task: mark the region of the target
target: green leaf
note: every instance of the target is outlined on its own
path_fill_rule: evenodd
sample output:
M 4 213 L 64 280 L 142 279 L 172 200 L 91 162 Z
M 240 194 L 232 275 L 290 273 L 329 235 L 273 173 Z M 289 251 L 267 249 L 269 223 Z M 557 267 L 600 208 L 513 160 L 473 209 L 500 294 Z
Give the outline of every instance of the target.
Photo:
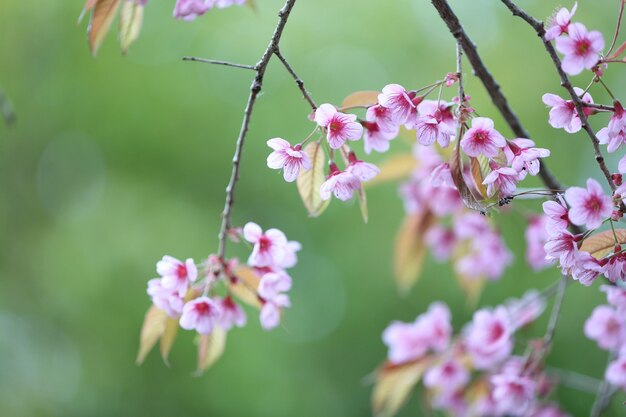
M 126 54 L 129 48 L 134 41 L 136 41 L 140 33 L 143 20 L 144 6 L 139 4 L 134 0 L 126 0 L 122 7 L 120 15 L 120 31 L 119 29 L 120 45 L 123 53 Z
M 309 144 L 304 148 L 304 152 L 306 152 L 311 162 L 311 169 L 305 171 L 301 170 L 297 180 L 297 187 L 302 200 L 307 211 L 310 217 L 316 217 L 322 214 L 324 210 L 328 207 L 330 200 L 321 200 L 320 191 L 321 186 L 326 179 L 325 174 L 326 159 L 323 147 L 321 141 L 317 141 Z
M 211 333 L 207 335 L 199 335 L 197 343 L 198 345 L 198 365 L 197 374 L 200 375 L 212 366 L 221 356 L 223 354 L 226 342 L 226 331 L 219 327 L 215 327 Z

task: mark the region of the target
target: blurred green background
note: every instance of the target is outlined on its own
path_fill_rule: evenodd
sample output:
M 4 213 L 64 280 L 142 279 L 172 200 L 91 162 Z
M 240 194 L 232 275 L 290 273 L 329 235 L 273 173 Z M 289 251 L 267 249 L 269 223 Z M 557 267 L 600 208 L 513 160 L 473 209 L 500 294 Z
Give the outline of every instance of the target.
M 149 303 L 145 290 L 147 280 L 155 276 L 154 264 L 163 254 L 200 259 L 214 250 L 230 163 L 251 77 L 248 71 L 181 62 L 184 54 L 252 64 L 259 58 L 273 29 L 282 0 L 258 0 L 258 11 L 242 8 L 212 11 L 192 24 L 171 18 L 174 0 L 149 2 L 142 34 L 126 58 L 120 54 L 114 34 L 109 35 L 96 60 L 88 52 L 84 24 L 76 26 L 82 0 L 33 2 L 4 0 L 0 6 L 0 84 L 15 104 L 18 120 L 12 128 L 0 125 L 0 417 L 40 416 L 368 416 L 370 389 L 364 379 L 386 355 L 379 334 L 392 319 L 411 320 L 433 300 L 442 299 L 451 305 L 457 330 L 472 316 L 448 266 L 429 261 L 418 285 L 407 297 L 399 297 L 391 278 L 392 240 L 404 214 L 395 183 L 370 190 L 370 223 L 363 225 L 356 204 L 335 202 L 320 219 L 307 218 L 294 185 L 284 183 L 280 174 L 265 167 L 267 138 L 280 136 L 296 142 L 309 133 L 308 108 L 288 75 L 277 62 L 271 63 L 245 151 L 234 217 L 236 225 L 252 219 L 265 227 L 278 227 L 305 246 L 294 271 L 293 307 L 286 315 L 286 328 L 264 333 L 252 311 L 248 327 L 230 333 L 225 355 L 204 377 L 193 377 L 195 358 L 192 333 L 181 334 L 174 348 L 169 369 L 153 351 L 141 368 L 134 364 L 140 326 Z M 378 89 L 391 82 L 419 88 L 454 70 L 454 42 L 427 0 L 373 1 L 299 0 L 287 27 L 281 47 L 318 102 L 338 103 L 352 91 Z M 541 96 L 544 92 L 561 92 L 556 74 L 535 35 L 495 0 L 456 0 L 452 4 L 535 141 L 553 151 L 548 164 L 569 185 L 598 173 L 587 138 L 550 129 Z M 594 306 L 604 300 L 598 290 L 570 286 L 550 363 L 597 377 L 603 374 L 606 354 L 582 336 L 582 324 Z M 514 213 L 497 218 L 517 259 L 501 281 L 487 286 L 479 304 L 493 305 L 533 287 L 544 288 L 559 278 L 555 269 L 534 275 L 523 262 L 523 220 Z M 618 1 L 580 0 L 577 19 L 611 37 Z M 510 134 L 476 79 L 470 77 L 466 88 L 480 114 L 494 118 L 501 132 Z M 565 389 L 558 396 L 572 415 L 586 415 L 593 395 Z M 544 0 L 524 0 L 522 5 L 539 18 L 548 16 L 559 4 Z M 626 86 L 626 78 L 615 67 L 606 77 L 619 95 Z M 401 415 L 422 415 L 415 397 Z M 606 415 L 623 415 L 623 394 Z M 396 140 L 391 152 L 407 152 L 408 145 Z M 596 101 L 607 100 L 600 90 L 591 90 Z M 543 318 L 530 333 L 543 333 Z M 588 76 L 579 76 L 576 84 L 585 87 Z

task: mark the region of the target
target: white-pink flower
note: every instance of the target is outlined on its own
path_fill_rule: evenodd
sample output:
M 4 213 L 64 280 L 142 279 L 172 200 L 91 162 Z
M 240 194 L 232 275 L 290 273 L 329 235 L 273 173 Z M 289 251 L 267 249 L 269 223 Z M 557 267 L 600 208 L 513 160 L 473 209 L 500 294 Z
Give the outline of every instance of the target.
M 452 103 L 439 102 L 431 100 L 425 100 L 416 107 L 419 115 L 416 119 L 412 127 L 416 130 L 416 136 L 419 143 L 426 146 L 431 146 L 435 141 L 441 146 L 446 148 L 449 144 L 451 139 L 456 133 L 456 122 L 451 112 Z
M 549 20 L 548 28 L 546 31 L 544 38 L 549 41 L 553 40 L 563 34 L 568 34 L 568 28 L 575 13 L 577 8 L 577 4 L 576 2 L 570 12 L 566 8 L 562 8 L 558 11 L 554 17 Z
M 546 298 L 537 290 L 532 289 L 523 294 L 521 299 L 508 299 L 505 303 L 513 328 L 518 329 L 531 323 L 537 319 L 544 312 L 546 305 Z
M 220 317 L 221 313 L 220 307 L 216 302 L 205 296 L 203 296 L 185 303 L 179 323 L 182 328 L 188 330 L 195 330 L 201 334 L 210 334 Z
M 183 19 L 188 21 L 192 21 L 197 17 L 202 15 L 212 8 L 213 4 L 213 0 L 177 0 L 175 6 L 173 13 L 174 17 L 179 19 Z
M 547 216 L 546 221 L 546 230 L 549 235 L 555 235 L 568 228 L 569 222 L 568 210 L 563 198 L 560 194 L 556 196 L 556 201 L 550 201 L 544 202 L 542 206 L 545 214 Z
M 503 197 L 510 196 L 515 192 L 517 183 L 519 179 L 519 173 L 515 169 L 508 167 L 499 167 L 492 162 L 492 170 L 484 179 L 483 184 L 487 186 L 487 193 L 489 197 L 493 196 L 497 191 Z
M 535 398 L 536 382 L 531 378 L 527 376 L 509 372 L 505 372 L 491 377 L 490 381 L 492 385 L 492 396 L 497 409 L 502 415 L 513 416 L 525 416 L 528 411 L 534 406 Z
M 395 138 L 398 134 L 399 126 L 394 119 L 391 110 L 379 105 L 368 107 L 366 114 L 366 121 L 363 125 L 365 129 L 364 134 L 364 149 L 366 154 L 370 154 L 373 150 L 379 152 L 386 152 L 390 146 L 389 142 Z
M 321 185 L 320 196 L 322 200 L 329 200 L 333 194 L 339 199 L 343 201 L 346 201 L 352 198 L 354 191 L 360 189 L 361 183 L 358 178 L 348 171 L 340 171 L 333 162 L 330 168 L 330 174 L 326 181 Z
M 156 278 L 149 281 L 147 292 L 155 306 L 160 309 L 165 311 L 169 316 L 174 318 L 179 316 L 182 312 L 184 301 L 182 297 L 179 294 L 178 290 L 174 289 L 167 289 L 162 286 L 162 279 Z
M 605 378 L 608 382 L 617 387 L 623 390 L 626 390 L 626 355 L 620 355 L 620 357 L 614 361 L 609 364 L 606 370 L 605 374 Z
M 327 139 L 329 144 L 332 149 L 338 149 L 342 147 L 346 140 L 355 141 L 360 139 L 363 133 L 363 126 L 357 120 L 357 115 L 341 113 L 332 105 L 327 103 L 322 105 L 315 111 L 315 120 L 317 124 L 327 130 Z
M 616 286 L 603 285 L 601 288 L 602 291 L 606 292 L 607 296 L 607 302 L 618 309 L 618 311 L 626 312 L 626 289 L 621 288 Z
M 589 229 L 594 229 L 600 226 L 604 220 L 610 216 L 613 210 L 613 205 L 611 197 L 604 194 L 603 190 L 599 183 L 595 180 L 591 178 L 587 180 L 587 188 L 575 187 L 570 187 L 565 194 L 565 199 L 571 208 L 569 211 L 569 219 L 573 224 L 580 225 L 584 225 Z
M 234 326 L 241 327 L 245 326 L 247 319 L 245 312 L 242 307 L 233 300 L 229 295 L 222 299 L 216 298 L 215 300 L 220 308 L 221 313 L 217 323 L 222 329 L 229 330 Z
M 184 297 L 189 287 L 190 283 L 194 282 L 197 278 L 197 268 L 192 258 L 187 259 L 184 263 L 170 256 L 164 256 L 161 261 L 157 262 L 156 268 L 158 273 L 162 278 L 161 284 L 164 289 L 178 291 L 180 297 Z
M 260 313 L 260 321 L 261 325 L 264 330 L 269 330 L 277 327 L 280 323 L 282 309 L 287 308 L 291 306 L 289 298 L 286 294 L 279 294 L 270 301 L 264 302 Z
M 506 155 L 508 164 L 519 173 L 528 173 L 533 176 L 539 174 L 540 164 L 539 159 L 547 157 L 550 155 L 550 150 L 543 148 L 535 148 L 535 144 L 531 139 L 518 138 L 508 142 L 508 146 L 504 148 L 505 155 Z
M 500 306 L 494 310 L 482 309 L 475 312 L 471 323 L 465 332 L 465 340 L 467 349 L 473 361 L 475 369 L 488 369 L 506 359 L 511 353 L 513 347 L 512 338 L 513 328 L 507 311 L 505 307 Z
M 379 104 L 383 107 L 390 109 L 397 124 L 400 125 L 409 122 L 416 114 L 415 94 L 406 91 L 405 88 L 397 84 L 389 84 L 383 88 L 382 92 L 378 97 Z
M 224 8 L 229 7 L 235 5 L 243 5 L 245 4 L 247 0 L 214 0 L 214 6 L 218 8 Z
M 585 323 L 584 328 L 585 336 L 592 340 L 596 341 L 599 347 L 606 350 L 617 351 L 626 341 L 626 325 L 624 316 L 619 314 L 615 309 L 607 305 L 600 305 L 593 310 L 592 314 Z
M 582 124 L 572 100 L 565 100 L 556 94 L 547 93 L 542 96 L 542 100 L 546 105 L 551 107 L 549 114 L 549 124 L 555 128 L 562 128 L 569 133 L 575 133 L 581 130 Z M 578 96 L 582 96 L 582 102 L 591 104 L 593 103 L 593 99 L 589 93 L 582 93 L 585 91 L 577 87 L 573 87 Z M 587 116 L 593 111 L 589 108 L 584 108 L 583 111 Z
M 259 283 L 257 291 L 259 295 L 265 300 L 272 300 L 282 293 L 289 291 L 292 285 L 292 280 L 290 276 L 282 271 L 277 272 L 268 272 L 263 275 Z
M 626 112 L 619 101 L 614 101 L 614 108 L 615 110 L 610 119 L 608 126 L 598 131 L 597 136 L 600 143 L 607 145 L 607 151 L 610 153 L 617 151 L 623 145 L 626 143 Z
M 356 158 L 352 152 L 349 157 L 350 161 L 348 166 L 345 170 L 355 176 L 359 181 L 364 182 L 369 181 L 379 174 L 380 170 L 376 165 L 356 159 Z
M 429 369 L 424 376 L 424 385 L 429 388 L 434 388 L 451 393 L 464 386 L 469 382 L 470 374 L 467 368 L 459 361 L 453 358 L 449 358 Z
M 267 158 L 267 164 L 269 168 L 276 169 L 283 169 L 283 174 L 285 181 L 292 182 L 296 179 L 301 169 L 306 170 L 311 169 L 311 163 L 307 154 L 302 151 L 302 146 L 299 144 L 292 146 L 286 140 L 279 138 L 274 138 L 267 141 L 267 145 L 274 150 Z
M 269 229 L 264 233 L 262 229 L 256 223 L 250 222 L 244 226 L 243 231 L 244 238 L 249 242 L 254 244 L 253 250 L 248 260 L 248 264 L 255 267 L 265 267 L 272 266 L 283 261 L 286 251 L 287 239 L 283 232 L 277 229 Z
M 544 246 L 549 237 L 547 229 L 547 216 L 543 215 L 541 216 L 534 216 L 530 218 L 525 233 L 525 237 L 527 245 L 526 252 L 526 259 L 529 264 L 535 271 L 539 271 L 552 264 L 551 260 L 546 259 L 546 252 Z
M 429 247 L 436 260 L 444 261 L 450 258 L 457 243 L 458 242 L 455 234 L 453 230 L 436 224 L 430 228 L 429 228 L 424 237 L 425 242 Z
M 502 135 L 494 128 L 494 124 L 491 119 L 483 117 L 477 117 L 472 120 L 471 128 L 466 132 L 461 140 L 460 144 L 463 150 L 468 156 L 475 157 L 482 155 L 492 158 L 498 155 L 499 150 L 506 145 L 506 141 Z
M 562 268 L 569 268 L 575 265 L 578 259 L 579 255 L 578 243 L 580 239 L 579 237 L 574 235 L 567 230 L 563 230 L 550 236 L 544 247 L 546 254 L 546 258 L 550 260 L 558 259 Z
M 556 39 L 556 49 L 563 54 L 562 67 L 563 71 L 571 75 L 576 75 L 580 73 L 585 69 L 590 69 L 598 63 L 601 51 L 603 50 L 605 45 L 603 37 L 601 33 L 597 31 L 588 32 L 585 26 L 580 23 L 571 23 L 568 27 L 568 35 Z

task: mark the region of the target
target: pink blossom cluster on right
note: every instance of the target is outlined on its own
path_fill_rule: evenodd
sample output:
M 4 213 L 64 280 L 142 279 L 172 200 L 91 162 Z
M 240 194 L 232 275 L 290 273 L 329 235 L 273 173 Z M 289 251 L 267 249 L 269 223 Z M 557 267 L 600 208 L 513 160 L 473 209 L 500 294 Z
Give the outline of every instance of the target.
M 524 358 L 514 353 L 514 335 L 522 327 L 530 324 L 542 314 L 545 308 L 545 298 L 537 292 L 530 292 L 521 299 L 511 300 L 506 304 L 492 309 L 486 308 L 475 311 L 472 322 L 464 327 L 458 336 L 454 337 L 450 311 L 446 305 L 440 302 L 432 303 L 425 314 L 419 315 L 413 323 L 393 322 L 384 331 L 382 337 L 388 348 L 388 362 L 381 372 L 393 372 L 394 367 L 398 368 L 416 363 L 424 363 L 425 371 L 422 381 L 433 408 L 458 417 L 472 416 L 495 417 L 511 416 L 522 417 L 563 417 L 568 416 L 549 398 L 559 382 L 543 372 L 541 364 L 532 363 L 532 358 Z
M 236 5 L 244 5 L 249 0 L 176 0 L 173 14 L 175 18 L 191 21 L 204 14 L 213 8 L 224 8 Z

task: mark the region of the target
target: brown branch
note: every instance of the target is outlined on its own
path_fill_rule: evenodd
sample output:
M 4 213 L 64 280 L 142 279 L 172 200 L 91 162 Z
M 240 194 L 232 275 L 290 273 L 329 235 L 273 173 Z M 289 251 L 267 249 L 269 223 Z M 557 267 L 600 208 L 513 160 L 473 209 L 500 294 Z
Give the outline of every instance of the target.
M 612 191 L 615 191 L 616 187 L 611 177 L 611 174 L 606 165 L 604 158 L 600 149 L 600 143 L 589 123 L 586 115 L 585 115 L 581 98 L 577 95 L 567 75 L 563 70 L 561 61 L 557 54 L 555 49 L 551 42 L 545 39 L 545 28 L 543 23 L 526 13 L 510 0 L 501 0 L 504 5 L 511 11 L 513 15 L 521 18 L 531 26 L 542 41 L 546 50 L 550 57 L 561 80 L 561 84 L 568 92 L 574 104 L 577 113 L 581 121 L 583 128 L 591 140 L 594 150 L 595 158 Z
M 262 88 L 265 73 L 272 56 L 277 54 L 281 37 L 291 11 L 295 4 L 296 0 L 287 0 L 279 12 L 279 20 L 267 47 L 258 63 L 254 67 L 256 74 L 251 84 L 248 100 L 246 105 L 233 159 L 233 165 L 230 179 L 226 189 L 226 195 L 225 204 L 222 215 L 222 223 L 218 237 L 219 243 L 217 255 L 224 262 L 228 232 L 231 226 L 231 218 L 235 195 L 235 190 L 239 177 L 241 158 L 244 144 L 249 128 L 252 115 L 257 98 Z
M 256 70 L 256 66 L 241 64 L 218 60 L 208 59 L 191 56 L 185 56 L 181 59 L 184 61 L 188 61 L 204 63 L 216 65 L 219 65 L 243 69 Z
M 480 79 L 492 101 L 503 117 L 515 135 L 519 137 L 530 138 L 530 135 L 522 125 L 519 119 L 509 105 L 507 100 L 501 90 L 501 88 L 483 62 L 477 50 L 476 46 L 466 33 L 458 18 L 450 7 L 446 0 L 431 0 L 433 5 L 437 10 L 441 18 L 446 24 L 450 32 L 461 45 L 468 59 L 474 70 L 474 74 Z M 565 189 L 549 170 L 545 162 L 540 161 L 541 169 L 539 175 L 546 187 L 551 190 L 558 190 Z
M 310 95 L 310 94 L 306 89 L 303 81 L 296 73 L 292 67 L 282 54 L 278 48 L 274 53 L 281 62 L 285 68 L 295 81 L 298 87 L 302 93 L 304 99 L 308 102 L 314 112 L 317 108 L 316 104 Z

